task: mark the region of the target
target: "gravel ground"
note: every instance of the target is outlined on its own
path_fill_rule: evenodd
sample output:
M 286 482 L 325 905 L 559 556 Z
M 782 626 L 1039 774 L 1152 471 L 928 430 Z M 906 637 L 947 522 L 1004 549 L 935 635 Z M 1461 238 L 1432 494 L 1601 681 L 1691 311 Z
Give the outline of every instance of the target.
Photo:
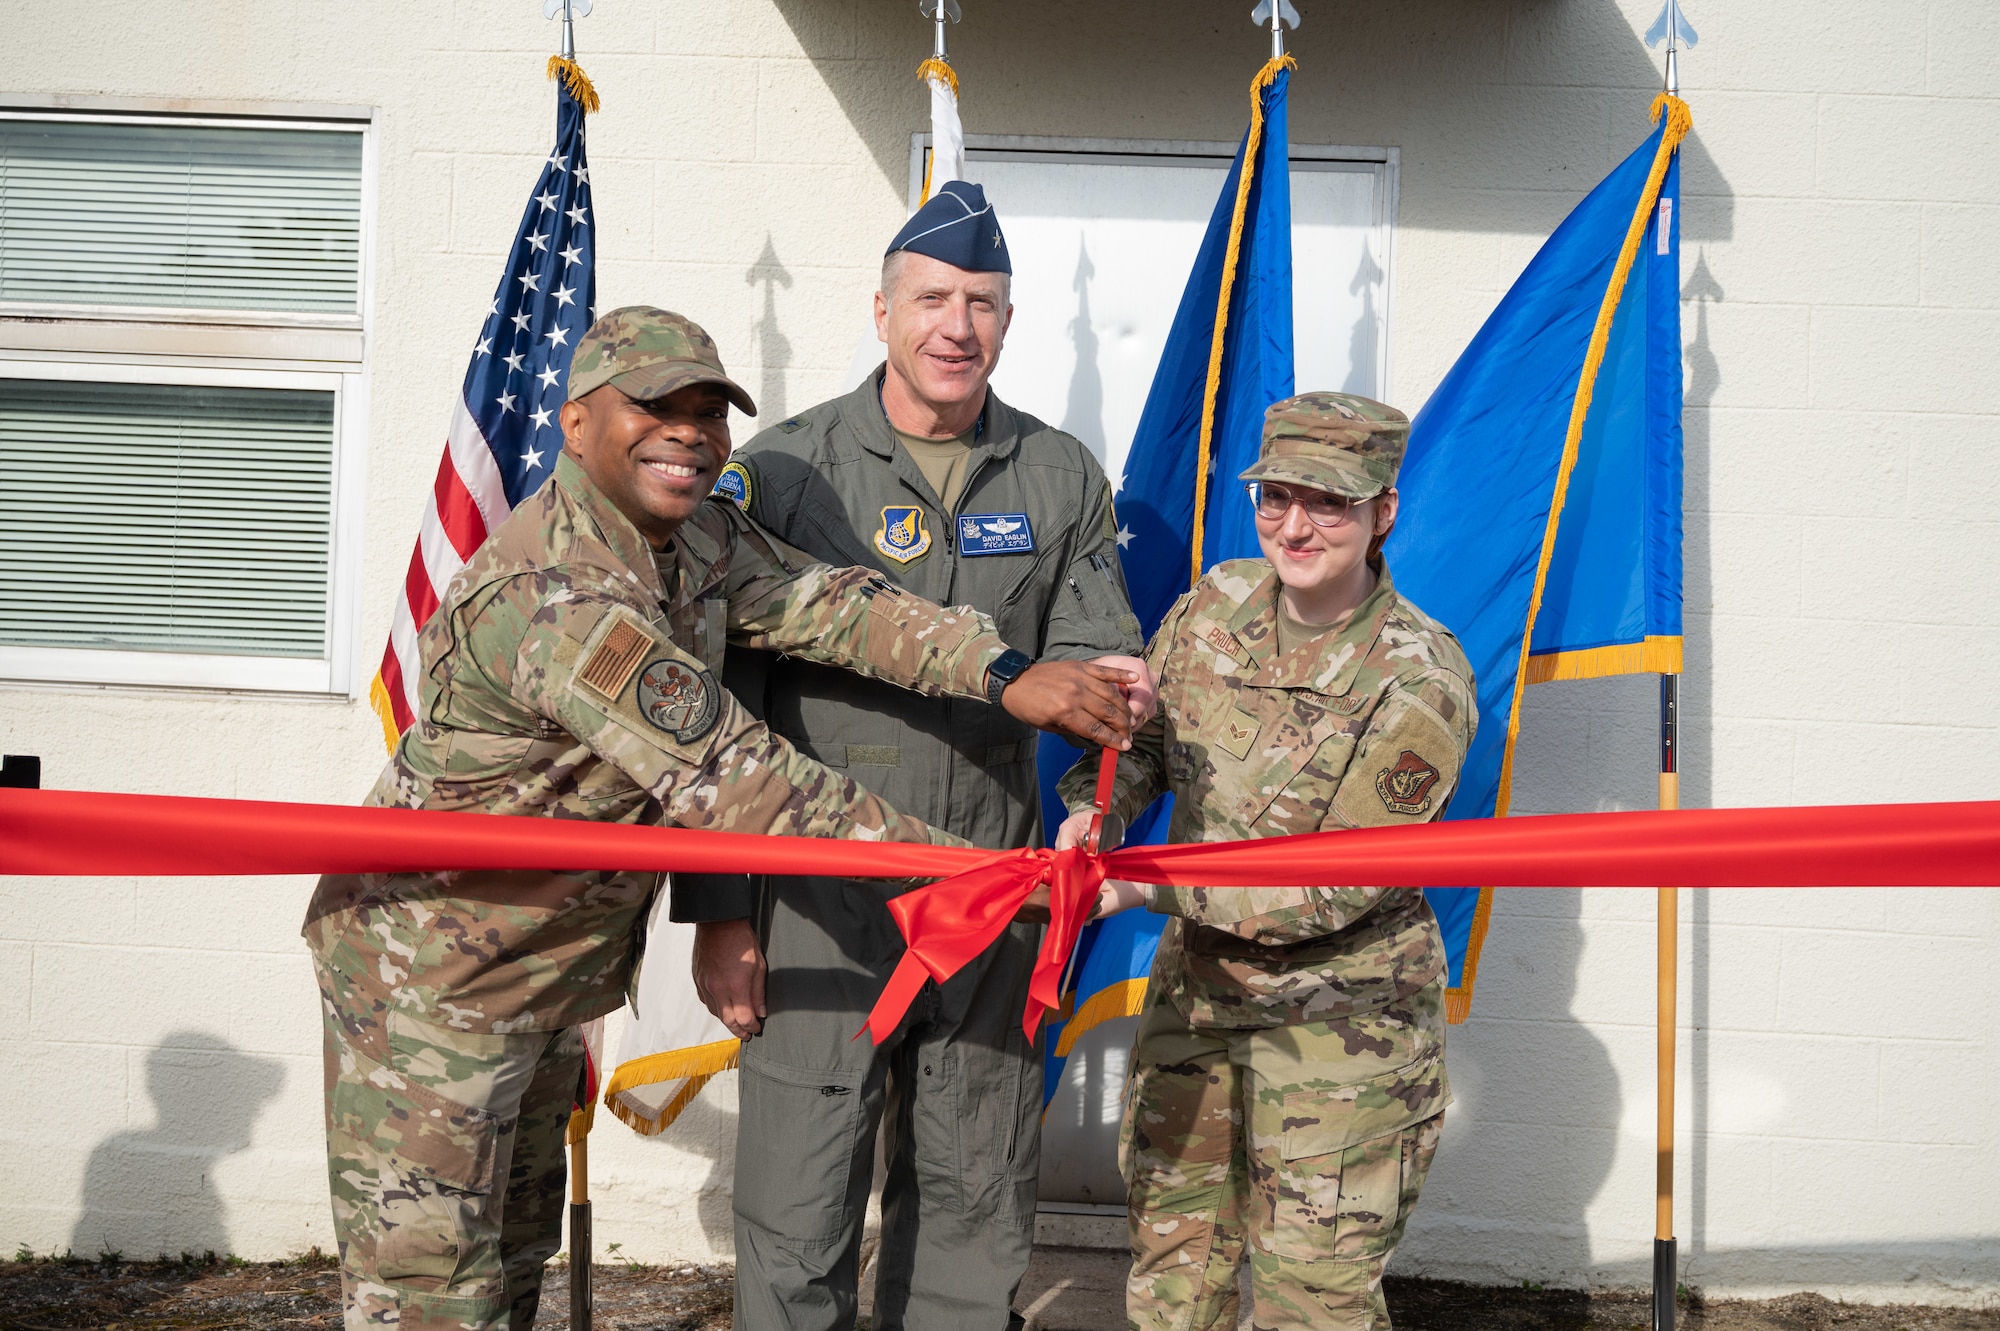
M 337 1275 L 329 1259 L 316 1253 L 280 1263 L 249 1263 L 205 1257 L 149 1262 L 47 1258 L 0 1263 L 0 1331 L 187 1329 L 265 1331 L 339 1327 Z M 1405 1331 L 1646 1331 L 1650 1307 L 1644 1293 L 1493 1288 L 1391 1278 L 1388 1288 L 1395 1326 Z M 595 1268 L 595 1326 L 602 1331 L 728 1331 L 732 1273 L 728 1267 L 614 1265 Z M 1682 1310 L 1684 1331 L 2000 1331 L 2000 1309 L 1979 1310 L 1848 1305 L 1804 1293 L 1767 1302 L 1692 1302 Z M 541 1331 L 568 1331 L 567 1272 L 555 1266 L 545 1293 Z

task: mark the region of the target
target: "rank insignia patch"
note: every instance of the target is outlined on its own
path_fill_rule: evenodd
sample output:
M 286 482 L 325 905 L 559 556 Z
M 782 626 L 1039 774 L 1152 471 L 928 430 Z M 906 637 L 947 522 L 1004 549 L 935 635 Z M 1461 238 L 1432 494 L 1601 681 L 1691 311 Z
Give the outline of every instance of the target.
M 908 563 L 924 555 L 932 545 L 932 534 L 924 523 L 924 510 L 918 506 L 892 506 L 882 508 L 882 526 L 874 534 L 874 544 L 881 553 L 901 563 Z
M 639 711 L 652 725 L 684 744 L 696 741 L 713 729 L 719 717 L 720 688 L 709 671 L 672 658 L 661 658 L 649 663 L 639 675 L 635 699 Z
M 1431 805 L 1431 792 L 1441 777 L 1438 770 L 1411 750 L 1402 751 L 1395 765 L 1381 770 L 1374 784 L 1385 805 L 1391 812 L 1408 815 L 1419 815 L 1428 811 Z
M 1245 759 L 1261 728 L 1261 722 L 1238 707 L 1221 719 L 1220 733 L 1215 740 L 1215 746 L 1240 761 Z
M 1034 537 L 1028 515 L 1024 513 L 1000 513 L 996 514 L 961 514 L 957 520 L 959 552 L 965 556 L 1028 553 L 1035 549 Z
M 742 463 L 733 461 L 725 466 L 712 490 L 713 495 L 731 501 L 742 511 L 748 513 L 753 496 L 753 482 L 749 471 Z

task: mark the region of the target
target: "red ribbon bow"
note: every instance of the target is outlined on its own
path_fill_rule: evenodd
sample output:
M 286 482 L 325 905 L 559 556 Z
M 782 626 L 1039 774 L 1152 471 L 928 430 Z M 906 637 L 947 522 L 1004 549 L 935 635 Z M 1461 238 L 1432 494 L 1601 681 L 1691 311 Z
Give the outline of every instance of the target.
M 1077 850 L 1030 849 L 1013 852 L 997 860 L 912 890 L 888 901 L 888 906 L 909 946 L 863 1027 L 879 1045 L 894 1032 L 927 978 L 942 983 L 994 944 L 1036 887 L 1050 885 L 1050 918 L 1030 981 L 1023 1026 L 1031 1042 L 1047 1012 L 1060 1008 L 1060 979 L 1106 875 L 1100 857 Z

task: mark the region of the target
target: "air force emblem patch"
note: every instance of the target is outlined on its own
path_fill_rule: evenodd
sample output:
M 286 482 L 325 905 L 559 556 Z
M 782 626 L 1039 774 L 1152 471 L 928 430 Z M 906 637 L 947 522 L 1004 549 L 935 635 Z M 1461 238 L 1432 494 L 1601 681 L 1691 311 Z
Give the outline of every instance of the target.
M 963 514 L 957 520 L 959 552 L 966 556 L 1021 553 L 1031 553 L 1035 548 L 1031 524 L 1026 513 L 994 513 L 990 514 Z
M 1376 779 L 1376 788 L 1385 806 L 1393 813 L 1421 816 L 1431 808 L 1431 792 L 1441 778 L 1438 769 L 1413 751 L 1404 749 L 1393 767 L 1382 768 Z
M 874 544 L 881 553 L 901 563 L 909 563 L 921 557 L 931 548 L 932 534 L 924 523 L 924 510 L 919 506 L 892 506 L 882 507 L 882 526 L 874 534 Z

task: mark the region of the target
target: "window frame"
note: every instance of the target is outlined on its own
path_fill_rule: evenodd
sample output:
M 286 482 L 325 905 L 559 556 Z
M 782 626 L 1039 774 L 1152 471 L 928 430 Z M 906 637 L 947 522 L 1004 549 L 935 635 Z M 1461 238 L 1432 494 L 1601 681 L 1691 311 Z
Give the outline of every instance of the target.
M 0 644 L 0 680 L 27 682 L 165 687 L 354 696 L 363 481 L 360 463 L 366 448 L 366 384 L 362 373 L 328 369 L 261 368 L 122 363 L 109 365 L 78 359 L 37 360 L 0 353 L 0 378 L 317 391 L 331 393 L 334 417 L 330 487 L 329 564 L 324 658 L 163 652 L 142 649 L 93 649 Z
M 138 103 L 41 105 L 10 97 L 0 102 L 0 119 L 305 130 L 361 135 L 357 309 L 352 313 L 127 306 L 63 305 L 0 301 L 0 377 L 111 383 L 309 390 L 332 393 L 334 411 L 325 646 L 323 658 L 89 649 L 0 644 L 0 683 L 91 688 L 162 689 L 300 695 L 346 700 L 359 697 L 362 563 L 370 370 L 367 352 L 373 323 L 379 138 L 370 111 L 352 108 L 261 108 L 224 105 L 212 110 Z

